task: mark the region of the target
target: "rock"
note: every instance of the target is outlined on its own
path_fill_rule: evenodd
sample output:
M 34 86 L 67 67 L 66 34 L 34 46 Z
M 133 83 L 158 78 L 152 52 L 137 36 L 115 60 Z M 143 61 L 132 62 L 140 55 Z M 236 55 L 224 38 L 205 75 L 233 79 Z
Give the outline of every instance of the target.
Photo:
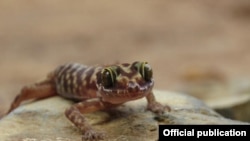
M 189 94 L 200 99 L 206 103 L 210 107 L 225 117 L 232 119 L 248 122 L 250 122 L 250 83 L 249 79 L 243 80 L 245 79 L 239 79 L 237 80 L 233 79 L 229 79 L 221 72 L 217 70 L 209 69 L 194 68 L 189 70 L 188 70 L 181 76 L 182 80 L 181 87 L 176 91 L 181 91 L 187 94 Z
M 224 118 L 208 107 L 201 101 L 188 95 L 163 91 L 154 91 L 158 101 L 164 104 L 168 104 L 172 107 L 172 111 L 161 116 L 158 116 L 149 111 L 145 111 L 146 103 L 145 98 L 130 102 L 127 103 L 115 109 L 107 111 L 102 111 L 86 114 L 86 117 L 95 129 L 106 132 L 106 139 L 113 140 L 131 140 L 136 141 L 143 140 L 148 141 L 157 140 L 158 136 L 158 125 L 161 124 L 250 124 L 248 123 Z M 57 141 L 71 141 L 69 140 L 81 141 L 81 132 L 68 121 L 64 114 L 64 110 L 72 104 L 72 102 L 56 96 L 51 98 L 46 99 L 30 103 L 24 104 L 0 120 L 0 141 L 7 141 L 17 140 L 26 141 L 36 141 L 40 140 Z
M 227 96 L 223 95 L 218 96 L 217 98 L 205 100 L 205 101 L 207 104 L 209 106 L 219 113 L 223 115 L 225 117 L 229 118 L 243 121 L 250 122 L 250 82 L 248 81 L 244 81 L 240 80 L 242 81 L 234 81 L 229 84 L 227 88 Z

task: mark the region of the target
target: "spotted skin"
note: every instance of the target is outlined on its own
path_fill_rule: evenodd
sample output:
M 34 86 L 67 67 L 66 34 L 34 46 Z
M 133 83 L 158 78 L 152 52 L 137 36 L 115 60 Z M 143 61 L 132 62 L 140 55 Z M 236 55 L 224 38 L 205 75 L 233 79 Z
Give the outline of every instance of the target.
M 45 80 L 29 85 L 23 87 L 20 93 L 16 97 L 12 103 L 8 113 L 12 111 L 20 105 L 22 101 L 33 99 L 41 99 L 57 95 L 77 102 L 73 105 L 65 110 L 65 116 L 77 127 L 83 132 L 82 140 L 97 140 L 104 139 L 104 134 L 92 128 L 86 119 L 83 114 L 116 107 L 128 101 L 130 101 L 145 97 L 147 100 L 147 109 L 157 114 L 161 114 L 166 111 L 170 111 L 170 106 L 164 106 L 157 102 L 153 93 L 152 90 L 154 83 L 152 76 L 152 70 L 148 63 L 144 62 L 134 62 L 130 64 L 128 63 L 100 66 L 87 66 L 76 63 L 70 63 L 57 67 L 54 71 L 50 72 Z

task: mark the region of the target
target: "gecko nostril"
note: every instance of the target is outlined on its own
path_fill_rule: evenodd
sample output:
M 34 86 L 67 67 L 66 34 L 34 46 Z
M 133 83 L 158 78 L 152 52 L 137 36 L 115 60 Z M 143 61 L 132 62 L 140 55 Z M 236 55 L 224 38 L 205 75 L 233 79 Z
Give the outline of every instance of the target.
M 133 81 L 129 81 L 127 84 L 127 87 L 130 88 L 134 88 L 135 87 L 135 83 Z
M 139 89 L 139 85 L 136 83 L 132 81 L 130 81 L 127 83 L 128 91 L 131 92 L 137 92 Z

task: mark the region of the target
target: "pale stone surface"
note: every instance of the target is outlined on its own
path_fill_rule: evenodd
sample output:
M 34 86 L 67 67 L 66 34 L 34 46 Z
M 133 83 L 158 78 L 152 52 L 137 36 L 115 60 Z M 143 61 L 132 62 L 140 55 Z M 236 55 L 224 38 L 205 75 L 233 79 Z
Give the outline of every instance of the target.
M 208 105 L 226 117 L 242 121 L 250 122 L 250 83 L 249 79 L 245 80 L 246 79 L 242 79 L 238 80 L 235 80 L 228 84 L 227 90 L 228 89 L 227 95 L 223 95 L 215 99 L 208 101 L 207 102 Z
M 173 110 L 169 113 L 165 113 L 163 116 L 159 117 L 149 111 L 145 111 L 146 103 L 145 98 L 127 103 L 125 105 L 109 111 L 102 111 L 89 114 L 86 114 L 87 119 L 93 124 L 94 128 L 106 132 L 106 139 L 113 140 L 131 140 L 136 141 L 143 140 L 150 141 L 157 140 L 158 136 L 158 124 L 250 124 L 248 123 L 227 119 L 221 116 L 208 107 L 202 102 L 197 99 L 187 95 L 163 91 L 155 91 L 155 94 L 159 102 L 170 105 Z M 81 141 L 81 132 L 68 121 L 64 114 L 64 110 L 72 104 L 72 102 L 58 97 L 51 98 L 38 101 L 23 105 L 18 108 L 11 113 L 0 120 L 0 140 L 3 141 L 45 141 Z
M 202 72 L 197 73 L 196 71 L 196 74 L 192 74 L 192 78 L 189 73 L 189 79 L 183 82 L 181 86 L 183 87 L 179 88 L 179 89 L 185 93 L 189 94 L 202 100 L 203 101 L 210 107 L 225 117 L 232 119 L 248 122 L 250 122 L 250 83 L 249 79 L 227 80 L 225 76 L 224 75 L 220 73 L 215 74 L 214 72 L 205 72 L 207 73 Z

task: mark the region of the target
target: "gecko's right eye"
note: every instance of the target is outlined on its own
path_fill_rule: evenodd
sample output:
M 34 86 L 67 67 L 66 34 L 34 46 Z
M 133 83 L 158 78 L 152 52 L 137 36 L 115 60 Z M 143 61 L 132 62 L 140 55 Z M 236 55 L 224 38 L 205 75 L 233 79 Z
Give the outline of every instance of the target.
M 137 70 L 146 81 L 150 81 L 152 78 L 153 72 L 151 67 L 150 66 L 147 62 L 137 62 L 135 65 L 136 70 Z
M 110 87 L 114 86 L 114 85 L 116 81 L 117 73 L 115 69 L 111 67 L 107 67 L 109 68 L 104 68 L 101 73 L 101 77 L 102 81 L 101 81 L 103 86 L 106 88 L 110 88 Z

